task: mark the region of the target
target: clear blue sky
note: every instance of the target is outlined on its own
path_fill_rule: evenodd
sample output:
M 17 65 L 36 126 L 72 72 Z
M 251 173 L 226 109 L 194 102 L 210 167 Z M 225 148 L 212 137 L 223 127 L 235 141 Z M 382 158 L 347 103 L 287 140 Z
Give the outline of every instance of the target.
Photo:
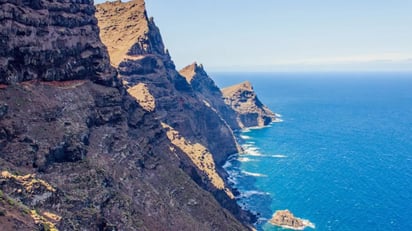
M 153 16 L 162 33 L 163 40 L 178 68 L 195 61 L 202 63 L 211 71 L 229 70 L 265 70 L 283 71 L 306 70 L 412 70 L 412 0 L 271 0 L 258 1 L 242 0 L 173 0 L 169 1 L 146 0 L 148 15 Z

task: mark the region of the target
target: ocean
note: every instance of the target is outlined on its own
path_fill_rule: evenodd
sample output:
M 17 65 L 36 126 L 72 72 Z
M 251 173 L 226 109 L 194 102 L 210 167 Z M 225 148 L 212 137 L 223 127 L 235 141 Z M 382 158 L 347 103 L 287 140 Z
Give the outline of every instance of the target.
M 316 230 L 412 230 L 412 73 L 325 73 L 215 73 L 209 74 L 221 88 L 246 80 L 251 81 L 260 100 L 273 111 L 282 115 L 282 121 L 260 129 L 248 129 L 238 133 L 239 141 L 245 150 L 245 154 L 232 155 L 224 167 L 230 174 L 230 183 L 241 192 L 238 201 L 241 206 L 251 210 L 260 215 L 256 225 L 259 231 L 284 230 L 266 223 L 276 210 L 288 209 L 297 217 L 309 220 L 316 225 Z

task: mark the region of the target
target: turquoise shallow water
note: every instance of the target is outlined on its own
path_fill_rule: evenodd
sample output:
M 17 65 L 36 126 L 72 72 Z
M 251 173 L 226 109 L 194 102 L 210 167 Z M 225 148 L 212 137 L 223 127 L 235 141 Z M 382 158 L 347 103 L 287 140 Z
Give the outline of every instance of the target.
M 282 115 L 283 122 L 273 124 L 263 129 L 247 130 L 238 134 L 247 153 L 233 156 L 225 166 L 230 174 L 230 180 L 241 193 L 239 203 L 261 215 L 257 226 L 259 230 L 282 230 L 266 223 L 275 210 L 288 209 L 298 217 L 308 219 L 316 225 L 316 230 L 412 230 L 412 74 L 404 73 L 332 73 L 258 74 L 215 73 L 211 75 L 219 86 L 224 87 L 246 79 L 251 81 L 260 99 L 275 112 Z

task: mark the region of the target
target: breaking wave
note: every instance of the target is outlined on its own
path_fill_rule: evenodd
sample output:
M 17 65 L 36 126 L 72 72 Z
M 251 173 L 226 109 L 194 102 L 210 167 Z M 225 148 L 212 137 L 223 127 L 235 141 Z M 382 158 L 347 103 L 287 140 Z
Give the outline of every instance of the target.
M 267 177 L 267 175 L 259 173 L 255 173 L 246 171 L 241 171 L 241 173 L 248 176 L 261 177 Z

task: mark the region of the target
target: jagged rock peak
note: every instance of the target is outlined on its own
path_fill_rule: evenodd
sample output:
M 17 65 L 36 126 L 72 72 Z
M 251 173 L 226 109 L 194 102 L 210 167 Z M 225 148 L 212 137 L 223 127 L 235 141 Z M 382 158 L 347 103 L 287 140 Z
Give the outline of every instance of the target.
M 252 85 L 248 80 L 239 84 L 229 87 L 222 89 L 222 91 L 225 103 L 231 107 L 232 109 L 236 111 L 238 115 L 237 119 L 240 127 L 247 127 L 264 126 L 276 120 L 276 114 L 274 113 L 259 100 L 254 90 Z
M 195 76 L 198 75 L 207 76 L 207 73 L 206 73 L 202 64 L 198 64 L 195 62 L 185 67 L 179 71 L 180 74 L 185 77 L 188 83 L 190 83 Z
M 1 2 L 0 18 L 2 22 L 0 26 L 0 84 L 11 84 L 30 80 L 51 81 L 59 81 L 89 79 L 107 85 L 115 85 L 115 70 L 111 67 L 106 49 L 102 43 L 97 33 L 97 21 L 94 15 L 95 9 L 92 1 L 48 1 L 44 0 L 28 1 L 5 0 Z
M 203 64 L 198 64 L 195 62 L 183 68 L 179 73 L 186 78 L 186 80 L 192 87 L 196 95 L 205 102 L 206 102 L 217 111 L 217 112 L 223 119 L 233 130 L 237 130 L 240 128 L 236 119 L 236 112 L 226 104 L 223 100 L 223 96 L 221 91 L 215 83 L 212 78 L 210 78 L 204 69 Z
M 249 91 L 254 94 L 254 92 L 252 84 L 248 81 L 244 81 L 244 82 L 228 87 L 222 89 L 222 93 L 223 91 L 225 95 L 230 94 L 235 94 L 235 92 L 242 91 Z
M 150 54 L 162 56 L 167 60 L 170 59 L 169 53 L 165 47 L 158 27 L 155 25 L 153 17 L 148 18 L 144 0 L 133 0 L 128 2 L 114 1 L 116 2 L 107 2 L 96 5 L 96 17 L 98 18 L 100 30 L 100 36 L 108 48 L 112 65 L 117 66 L 125 59 L 129 58 L 133 59 L 138 58 L 142 55 L 146 55 Z
M 252 85 L 249 81 L 245 81 L 241 83 L 233 86 L 234 88 L 247 90 L 252 91 L 254 90 Z

